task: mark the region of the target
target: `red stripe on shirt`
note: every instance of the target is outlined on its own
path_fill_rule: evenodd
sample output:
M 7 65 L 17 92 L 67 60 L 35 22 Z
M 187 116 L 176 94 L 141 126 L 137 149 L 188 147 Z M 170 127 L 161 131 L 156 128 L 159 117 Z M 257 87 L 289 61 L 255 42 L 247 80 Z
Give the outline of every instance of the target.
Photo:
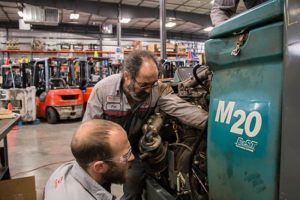
M 104 111 L 105 116 L 106 115 L 113 116 L 126 116 L 128 113 L 128 111 Z

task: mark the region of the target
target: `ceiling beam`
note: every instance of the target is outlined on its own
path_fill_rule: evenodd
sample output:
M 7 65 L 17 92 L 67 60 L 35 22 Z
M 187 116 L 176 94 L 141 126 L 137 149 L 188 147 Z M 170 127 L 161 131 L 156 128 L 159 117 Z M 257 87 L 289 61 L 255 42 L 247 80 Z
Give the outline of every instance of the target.
M 5 15 L 7 19 L 11 22 L 12 21 L 8 15 L 8 13 L 4 10 L 3 6 L 0 6 L 0 8 Z
M 186 0 L 186 1 L 180 4 L 176 7 L 173 9 L 176 10 L 180 7 L 185 5 L 184 4 L 188 2 L 190 0 Z
M 204 5 L 211 4 L 211 2 L 205 2 L 200 5 L 201 9 L 205 9 L 207 8 L 202 8 Z M 194 12 L 196 10 L 200 8 L 196 8 L 192 10 L 189 12 Z M 210 11 L 210 9 L 206 9 L 209 10 Z M 210 13 L 211 12 L 209 12 L 209 13 Z
M 73 0 L 61 0 L 56 2 L 49 0 L 22 0 L 22 2 L 37 6 L 44 6 L 55 7 L 61 9 L 74 10 L 93 14 L 103 16 L 110 18 L 117 18 L 118 14 L 118 3 L 112 3 L 89 1 L 85 0 L 77 1 L 75 5 Z M 159 8 L 141 7 L 121 4 L 122 14 L 123 17 L 136 18 L 159 18 Z M 204 27 L 211 26 L 211 21 L 209 15 L 193 13 L 189 12 L 184 12 L 173 10 L 167 10 L 166 17 L 171 17 L 178 18 L 190 22 L 204 26 Z M 15 0 L 3 0 L 9 2 L 15 2 Z
M 149 28 L 147 27 L 149 26 L 154 22 L 158 20 L 156 19 L 152 20 L 143 28 L 145 29 Z
M 93 14 L 90 14 L 87 21 L 86 25 L 89 25 L 90 20 Z
M 145 0 L 143 0 L 136 6 L 140 6 Z
M 198 29 L 197 29 L 193 32 L 191 33 L 195 34 L 196 32 L 196 34 L 200 32 L 199 31 L 203 30 L 205 28 L 202 27 Z

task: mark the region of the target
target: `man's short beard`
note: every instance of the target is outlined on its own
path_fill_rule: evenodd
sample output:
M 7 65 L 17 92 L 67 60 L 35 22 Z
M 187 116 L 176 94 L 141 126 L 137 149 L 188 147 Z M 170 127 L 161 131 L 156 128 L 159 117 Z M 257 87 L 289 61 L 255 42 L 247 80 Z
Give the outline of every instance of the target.
M 127 89 L 130 96 L 134 101 L 140 102 L 145 101 L 150 94 L 144 91 L 142 91 L 138 93 L 137 94 L 134 90 L 134 82 L 131 82 L 128 87 Z
M 108 171 L 104 174 L 103 175 L 103 180 L 106 182 L 110 183 L 121 184 L 125 183 L 125 182 L 127 178 L 128 170 L 128 163 L 120 164 L 119 163 L 117 164 L 113 162 L 108 162 L 109 167 Z

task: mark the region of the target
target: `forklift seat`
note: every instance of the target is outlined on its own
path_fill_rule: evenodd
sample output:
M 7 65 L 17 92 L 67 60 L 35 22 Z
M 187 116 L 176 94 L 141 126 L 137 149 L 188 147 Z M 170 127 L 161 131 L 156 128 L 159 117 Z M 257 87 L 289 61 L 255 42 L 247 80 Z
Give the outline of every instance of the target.
M 64 79 L 60 78 L 53 78 L 49 79 L 49 81 L 51 89 L 66 88 L 66 83 Z

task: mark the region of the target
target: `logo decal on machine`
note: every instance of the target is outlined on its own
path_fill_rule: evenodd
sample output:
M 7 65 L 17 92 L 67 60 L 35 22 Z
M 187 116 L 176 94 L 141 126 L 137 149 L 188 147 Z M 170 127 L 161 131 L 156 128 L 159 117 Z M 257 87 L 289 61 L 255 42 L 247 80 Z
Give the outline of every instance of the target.
M 262 116 L 259 109 L 263 109 L 265 104 L 260 103 L 256 102 L 238 102 L 239 104 L 237 107 L 237 102 L 232 101 L 228 101 L 226 104 L 225 101 L 219 100 L 217 106 L 216 114 L 214 120 L 216 122 L 224 125 L 221 130 L 227 129 L 229 125 L 229 133 L 234 134 L 239 136 L 234 143 L 236 147 L 247 151 L 254 152 L 259 144 L 257 137 L 260 133 L 263 125 Z
M 235 146 L 242 149 L 252 152 L 256 151 L 255 150 L 255 148 L 258 143 L 254 141 L 249 140 L 245 140 L 241 137 L 238 137 L 237 142 L 236 140 Z

